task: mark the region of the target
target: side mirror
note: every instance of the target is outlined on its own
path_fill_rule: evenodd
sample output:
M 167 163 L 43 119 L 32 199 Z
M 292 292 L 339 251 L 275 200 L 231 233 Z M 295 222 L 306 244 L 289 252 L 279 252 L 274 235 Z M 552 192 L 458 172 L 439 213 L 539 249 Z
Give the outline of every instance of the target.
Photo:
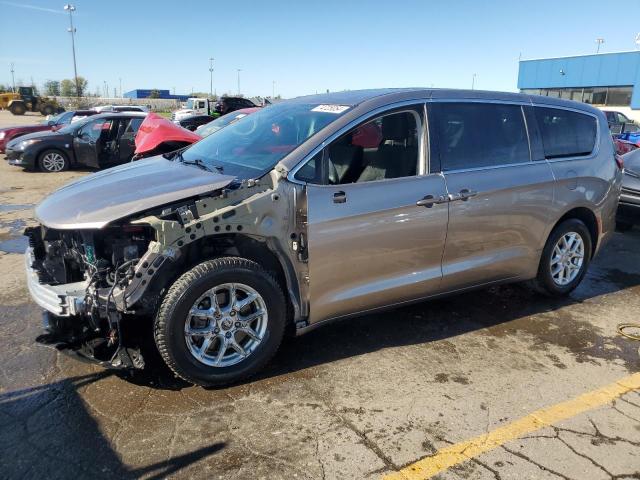
M 48 126 L 54 126 L 55 124 L 55 122 L 51 120 L 50 119 L 47 123 Z

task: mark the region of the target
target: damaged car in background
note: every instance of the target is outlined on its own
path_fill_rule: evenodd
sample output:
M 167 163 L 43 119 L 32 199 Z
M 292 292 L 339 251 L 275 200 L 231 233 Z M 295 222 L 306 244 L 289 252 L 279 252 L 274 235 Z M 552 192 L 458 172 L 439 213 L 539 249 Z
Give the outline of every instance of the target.
M 45 199 L 35 210 L 39 226 L 25 230 L 30 242 L 25 257 L 29 290 L 34 300 L 45 309 L 46 334 L 38 340 L 112 368 L 143 368 L 149 342 L 177 377 L 199 385 L 222 385 L 241 380 L 259 371 L 277 351 L 285 332 L 305 333 L 332 320 L 493 284 L 526 280 L 547 295 L 566 295 L 579 285 L 591 260 L 613 231 L 622 175 L 603 114 L 589 106 L 552 98 L 490 92 L 417 89 L 386 89 L 318 95 L 285 101 L 245 116 L 185 149 L 101 171 L 63 187 Z
M 27 134 L 9 142 L 6 147 L 6 159 L 10 165 L 18 166 L 28 170 L 38 170 L 50 173 L 56 173 L 74 167 L 106 168 L 131 161 L 135 148 L 135 136 L 146 114 L 135 112 L 97 114 L 67 125 L 57 130 Z

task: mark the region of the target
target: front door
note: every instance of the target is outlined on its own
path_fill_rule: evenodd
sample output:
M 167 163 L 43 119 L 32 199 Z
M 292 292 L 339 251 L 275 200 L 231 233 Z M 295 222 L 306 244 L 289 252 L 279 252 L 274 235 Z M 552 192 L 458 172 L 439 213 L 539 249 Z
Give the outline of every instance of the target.
M 423 109 L 421 105 L 391 112 L 363 124 L 339 138 L 313 158 L 299 173 L 307 182 L 310 318 L 313 322 L 424 297 L 439 291 L 441 280 L 441 260 L 446 234 L 448 217 L 445 182 L 442 175 L 426 175 L 423 154 Z
M 434 127 L 439 158 L 449 194 L 449 220 L 446 244 L 443 257 L 443 289 L 449 291 L 503 280 L 535 276 L 553 201 L 554 178 L 550 168 L 543 158 L 531 158 L 524 107 L 514 104 L 488 103 L 453 103 L 441 102 L 430 107 L 430 118 Z

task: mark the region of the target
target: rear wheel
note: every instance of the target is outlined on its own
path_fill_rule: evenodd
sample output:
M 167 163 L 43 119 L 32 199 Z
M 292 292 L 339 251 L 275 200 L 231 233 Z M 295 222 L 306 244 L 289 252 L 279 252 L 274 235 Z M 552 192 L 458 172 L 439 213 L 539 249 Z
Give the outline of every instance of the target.
M 155 321 L 154 334 L 157 347 L 164 360 L 174 373 L 186 381 L 204 386 L 218 386 L 240 381 L 256 373 L 272 358 L 281 343 L 286 322 L 286 305 L 283 293 L 275 279 L 254 262 L 237 257 L 225 257 L 201 263 L 181 276 L 171 287 L 162 302 Z
M 54 114 L 56 109 L 55 108 L 53 105 L 49 104 L 45 104 L 42 108 L 41 111 L 42 115 L 46 116 Z
M 543 250 L 537 276 L 531 283 L 535 290 L 548 295 L 555 296 L 567 295 L 576 288 L 584 277 L 591 259 L 592 241 L 589 230 L 581 220 L 575 219 L 570 219 L 563 222 L 552 231 Z
M 67 156 L 61 152 L 57 150 L 46 150 L 40 154 L 39 159 L 39 166 L 42 171 L 50 173 L 54 173 L 63 171 L 69 169 L 69 162 Z
M 12 102 L 10 106 L 9 107 L 10 112 L 14 115 L 24 115 L 26 111 L 26 106 L 21 102 Z

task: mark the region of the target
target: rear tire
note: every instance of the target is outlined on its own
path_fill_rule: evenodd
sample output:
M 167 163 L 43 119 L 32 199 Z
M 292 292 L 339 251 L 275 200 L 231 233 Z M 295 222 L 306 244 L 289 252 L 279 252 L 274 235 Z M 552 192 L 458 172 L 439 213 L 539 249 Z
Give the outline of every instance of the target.
M 287 306 L 282 290 L 276 280 L 256 263 L 246 259 L 234 257 L 224 257 L 201 263 L 185 273 L 170 287 L 159 308 L 154 325 L 154 336 L 157 347 L 164 361 L 177 376 L 188 382 L 204 386 L 220 386 L 244 380 L 262 369 L 277 351 L 282 340 L 287 318 Z M 252 302 L 241 305 L 253 298 Z
M 54 114 L 55 110 L 55 108 L 54 106 L 50 104 L 45 104 L 41 110 L 42 115 L 46 116 Z
M 566 296 L 580 284 L 589 266 L 592 252 L 592 239 L 589 230 L 581 220 L 575 219 L 568 219 L 557 226 L 551 233 L 546 243 L 541 256 L 537 277 L 530 282 L 530 286 L 540 293 L 550 296 Z
M 56 173 L 67 170 L 69 167 L 69 161 L 67 156 L 62 151 L 50 149 L 42 152 L 38 158 L 38 165 L 41 171 L 49 173 Z

